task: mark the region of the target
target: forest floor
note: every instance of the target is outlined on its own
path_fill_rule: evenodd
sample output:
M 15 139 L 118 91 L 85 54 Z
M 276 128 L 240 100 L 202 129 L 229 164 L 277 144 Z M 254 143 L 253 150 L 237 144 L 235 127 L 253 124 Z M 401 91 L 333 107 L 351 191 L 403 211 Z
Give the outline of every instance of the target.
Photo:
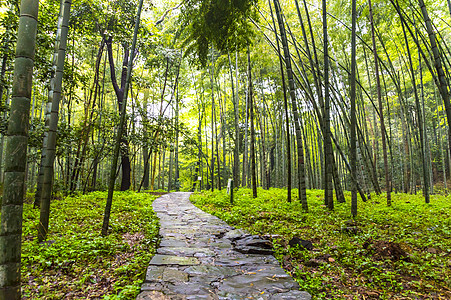
M 37 228 L 39 220 L 39 210 L 32 207 L 31 193 L 24 207 L 24 215 L 22 253 L 22 299 L 135 299 L 140 290 L 148 263 L 155 252 L 158 234 L 158 220 L 152 209 L 152 201 L 158 196 L 131 192 L 115 192 L 114 195 L 109 235 L 105 238 L 100 235 L 107 192 L 95 192 L 85 195 L 73 196 L 52 200 L 49 231 L 47 242 L 40 244 L 36 242 Z
M 282 265 L 299 283 L 302 289 L 311 293 L 315 299 L 451 299 L 451 196 L 432 195 L 430 204 L 425 204 L 422 195 L 393 194 L 392 206 L 387 208 L 385 195 L 372 195 L 371 199 L 365 203 L 359 200 L 357 217 L 354 221 L 350 216 L 350 195 L 346 193 L 347 201 L 343 204 L 336 204 L 335 210 L 331 212 L 324 205 L 323 191 L 317 190 L 308 190 L 309 213 L 304 213 L 297 198 L 297 190 L 293 190 L 293 203 L 286 203 L 286 190 L 280 189 L 258 190 L 258 198 L 253 199 L 251 189 L 239 189 L 234 198 L 234 205 L 230 205 L 229 198 L 225 190 L 212 192 L 206 191 L 192 195 L 191 200 L 196 206 L 226 221 L 229 225 L 248 230 L 253 234 L 275 234 L 273 245 L 276 251 L 275 255 Z M 312 241 L 312 247 L 294 246 L 300 239 Z

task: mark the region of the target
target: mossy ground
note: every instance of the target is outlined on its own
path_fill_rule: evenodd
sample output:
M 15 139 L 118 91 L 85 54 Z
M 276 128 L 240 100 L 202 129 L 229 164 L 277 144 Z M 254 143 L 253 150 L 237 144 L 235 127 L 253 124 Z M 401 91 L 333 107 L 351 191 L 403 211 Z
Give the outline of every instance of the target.
M 300 285 L 317 299 L 451 299 L 451 196 L 432 195 L 430 204 L 425 204 L 422 195 L 393 194 L 392 207 L 387 207 L 384 195 L 372 195 L 371 199 L 365 203 L 359 200 L 357 218 L 353 220 L 350 214 L 350 193 L 346 194 L 346 204 L 335 204 L 335 211 L 329 211 L 324 205 L 323 191 L 317 190 L 308 190 L 309 213 L 304 213 L 296 197 L 297 191 L 293 190 L 293 203 L 286 203 L 286 190 L 278 189 L 258 190 L 258 198 L 253 199 L 251 189 L 240 189 L 235 193 L 234 206 L 230 204 L 229 197 L 224 190 L 212 192 L 207 191 L 195 194 L 191 198 L 194 204 L 202 209 L 219 217 L 235 227 L 244 228 L 255 234 L 276 234 L 281 236 L 274 240 L 276 256 L 286 270 L 290 272 Z M 288 242 L 294 236 L 314 242 L 312 251 L 289 247 Z M 399 258 L 397 250 L 406 255 Z M 350 227 L 356 230 L 345 230 Z
M 50 222 L 48 238 L 46 243 L 38 244 L 36 236 L 39 219 L 39 210 L 33 209 L 31 204 L 24 204 L 22 259 L 22 299 L 135 299 L 140 289 L 149 260 L 153 256 L 157 242 L 158 228 L 158 220 L 152 209 L 152 202 L 156 196 L 131 192 L 115 192 L 114 195 L 109 235 L 103 238 L 100 234 L 107 192 L 94 192 L 86 195 L 72 196 L 54 200 L 51 205 Z

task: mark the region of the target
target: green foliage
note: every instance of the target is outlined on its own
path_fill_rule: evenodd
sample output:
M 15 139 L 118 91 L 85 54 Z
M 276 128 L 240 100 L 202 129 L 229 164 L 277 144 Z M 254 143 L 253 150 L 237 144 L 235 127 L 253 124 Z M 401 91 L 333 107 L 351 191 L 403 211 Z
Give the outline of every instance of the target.
M 451 232 L 450 196 L 431 195 L 431 204 L 425 204 L 422 195 L 393 194 L 393 207 L 386 207 L 384 196 L 372 195 L 370 203 L 359 202 L 359 215 L 355 221 L 350 221 L 350 194 L 346 195 L 347 203 L 336 206 L 336 211 L 330 212 L 324 206 L 323 192 L 318 190 L 307 190 L 310 212 L 304 214 L 300 202 L 286 203 L 286 191 L 281 189 L 259 190 L 259 198 L 253 200 L 251 189 L 240 189 L 235 194 L 235 206 L 230 205 L 228 196 L 225 191 L 205 192 L 193 195 L 191 199 L 200 208 L 221 218 L 231 225 L 246 229 L 255 234 L 277 234 L 282 236 L 274 242 L 275 254 L 286 270 L 290 271 L 302 288 L 310 292 L 318 299 L 324 298 L 332 299 L 353 297 L 357 295 L 382 299 L 390 299 L 404 297 L 449 297 L 448 291 L 451 285 L 450 259 L 451 243 L 448 237 Z M 313 241 L 315 250 L 309 251 L 289 247 L 287 241 L 294 236 Z M 394 245 L 406 253 L 407 257 L 395 259 L 386 253 Z M 356 226 L 356 233 L 346 233 L 345 227 Z M 293 199 L 297 196 L 297 191 L 293 191 Z
M 37 118 L 30 119 L 28 146 L 38 148 L 42 147 L 42 143 L 44 135 L 45 129 L 44 121 Z
M 24 298 L 41 299 L 82 298 L 127 299 L 135 299 L 140 289 L 148 263 L 155 250 L 158 232 L 158 222 L 151 206 L 154 196 L 142 193 L 126 192 L 115 192 L 111 220 L 111 233 L 104 238 L 100 235 L 106 196 L 106 192 L 94 192 L 86 195 L 72 196 L 62 199 L 57 199 L 52 203 L 48 241 L 42 244 L 36 242 L 37 227 L 39 211 L 32 209 L 32 204 L 25 204 L 24 211 L 22 269 L 22 288 Z
M 253 6 L 258 2 L 254 0 L 211 0 L 207 1 L 191 0 L 187 0 L 183 12 L 183 19 L 182 23 L 185 27 L 187 36 L 185 43 L 189 45 L 187 54 L 195 51 L 202 65 L 206 65 L 209 48 L 212 46 L 224 53 L 231 52 L 245 48 L 251 43 L 253 35 L 253 28 L 249 21 L 249 18 L 257 19 L 257 15 Z

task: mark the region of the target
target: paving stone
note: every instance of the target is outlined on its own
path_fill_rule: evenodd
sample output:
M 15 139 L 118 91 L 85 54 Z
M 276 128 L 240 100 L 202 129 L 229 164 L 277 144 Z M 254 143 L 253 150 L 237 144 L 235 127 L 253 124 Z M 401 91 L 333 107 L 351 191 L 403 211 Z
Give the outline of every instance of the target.
M 228 249 L 232 247 L 232 244 L 230 242 L 226 241 L 223 241 L 219 242 L 214 242 L 210 244 L 212 245 L 210 246 L 219 248 L 224 249 Z
M 271 255 L 272 247 L 267 237 L 253 236 L 243 230 L 235 229 L 216 217 L 204 212 L 189 202 L 190 193 L 177 192 L 165 195 L 155 200 L 152 206 L 160 219 L 160 235 L 162 239 L 157 253 L 152 259 L 147 270 L 145 282 L 137 299 L 141 300 L 172 299 L 170 300 L 207 299 L 217 300 L 250 299 L 266 300 L 287 299 L 310 300 L 310 295 L 305 292 L 299 291 L 299 286 L 279 265 L 278 261 Z M 253 252 L 261 254 L 248 254 Z
M 209 285 L 214 288 L 219 284 L 217 276 L 201 275 L 189 275 L 189 282 L 192 283 L 199 283 L 203 285 Z
M 207 256 L 211 256 L 215 255 L 215 252 L 207 248 L 186 247 L 163 247 L 158 249 L 157 248 L 157 253 L 160 254 L 170 255 L 183 256 L 194 256 L 199 253 L 203 253 L 204 255 L 203 257 Z
M 292 289 L 298 289 L 299 287 L 297 283 L 293 280 L 291 278 L 287 279 L 280 279 L 261 276 L 258 274 L 245 274 L 243 275 L 235 276 L 230 278 L 224 279 L 218 289 L 224 291 L 232 293 L 247 294 L 252 294 L 260 292 L 273 293 L 281 293 L 288 292 Z
M 239 256 L 240 253 L 236 254 L 238 255 L 227 257 L 223 255 L 222 255 L 218 257 L 215 263 L 216 265 L 225 266 L 235 266 L 252 265 L 265 263 L 263 264 L 269 264 L 273 263 L 278 264 L 277 260 L 272 256 L 252 256 L 248 255 L 244 256 Z
M 154 291 L 144 291 L 139 294 L 137 298 L 137 300 L 170 300 L 175 299 L 158 291 L 152 290 Z M 182 297 L 181 299 L 183 299 Z
M 172 233 L 162 232 L 160 231 L 159 235 L 163 238 L 183 240 L 186 240 L 187 238 L 187 236 L 183 234 L 177 233 Z
M 152 259 L 150 262 L 150 265 L 194 265 L 199 264 L 199 262 L 196 258 L 190 257 L 181 257 L 177 256 L 165 255 L 156 254 Z
M 169 228 L 160 229 L 160 235 L 166 234 L 169 233 L 173 233 L 185 235 L 191 235 L 195 234 L 199 232 L 199 229 L 185 228 L 171 228 L 173 227 Z
M 163 278 L 163 274 L 166 267 L 164 266 L 160 266 L 150 265 L 147 270 L 146 275 L 146 281 L 157 281 L 162 279 Z
M 267 239 L 262 238 L 258 236 L 252 235 L 248 236 L 246 235 L 241 237 L 235 238 L 233 242 L 234 248 L 237 251 L 241 253 L 256 254 L 269 254 L 269 255 L 273 254 L 272 243 Z
M 213 295 L 187 295 L 186 298 L 187 300 L 191 300 L 191 299 L 195 300 L 200 299 L 217 300 L 218 298 Z
M 187 282 L 188 280 L 188 275 L 186 272 L 178 270 L 179 269 L 170 268 L 166 268 L 164 273 L 163 276 L 163 281 L 174 283 L 181 282 Z
M 260 276 L 268 277 L 273 278 L 290 278 L 290 274 L 289 276 L 283 269 L 278 266 L 273 265 L 269 264 L 264 264 L 266 265 L 246 265 L 242 267 L 242 271 L 243 270 L 248 274 L 253 274 L 251 273 L 257 274 Z
M 195 283 L 183 283 L 175 285 L 169 288 L 171 289 L 169 290 L 177 294 L 186 295 L 197 295 L 195 296 L 202 295 L 207 296 L 213 294 L 213 290 L 211 286 L 207 284 L 203 284 L 198 282 L 193 282 Z
M 187 242 L 185 240 L 169 239 L 164 239 L 163 241 L 162 239 L 159 246 L 162 247 L 183 247 L 187 246 Z
M 144 282 L 141 287 L 141 291 L 164 291 L 166 290 L 166 286 L 165 286 L 161 283 L 157 282 L 153 282 L 149 283 L 150 282 Z
M 239 274 L 241 273 L 235 269 L 231 267 L 225 267 L 210 265 L 198 265 L 196 266 L 192 266 L 185 269 L 185 272 L 189 274 L 190 276 L 194 275 L 209 276 L 214 276 L 221 279 L 225 277 L 228 277 Z
M 250 300 L 248 299 L 255 300 L 268 300 L 271 296 L 272 295 L 268 294 L 257 292 L 250 294 L 238 294 L 220 291 L 218 293 L 218 299 L 221 300 L 245 300 L 243 299 Z
M 250 235 L 248 231 L 241 229 L 234 229 L 236 230 L 231 230 L 227 232 L 223 237 L 231 240 L 235 240 L 241 237 Z

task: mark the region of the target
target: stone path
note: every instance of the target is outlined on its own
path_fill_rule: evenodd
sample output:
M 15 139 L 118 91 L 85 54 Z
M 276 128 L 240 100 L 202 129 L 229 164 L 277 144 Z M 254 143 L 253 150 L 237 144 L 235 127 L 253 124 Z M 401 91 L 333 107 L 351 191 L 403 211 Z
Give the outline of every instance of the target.
M 268 253 L 272 251 L 266 246 L 268 241 L 234 229 L 218 218 L 204 212 L 189 202 L 190 193 L 177 192 L 165 195 L 155 200 L 152 206 L 160 220 L 160 227 L 161 243 L 156 255 L 152 259 L 148 268 L 145 281 L 137 300 L 160 299 L 289 299 L 307 300 L 312 298 L 307 292 L 299 291 L 299 286 L 290 276 L 286 274 L 277 261 L 272 255 L 252 254 L 248 253 Z

